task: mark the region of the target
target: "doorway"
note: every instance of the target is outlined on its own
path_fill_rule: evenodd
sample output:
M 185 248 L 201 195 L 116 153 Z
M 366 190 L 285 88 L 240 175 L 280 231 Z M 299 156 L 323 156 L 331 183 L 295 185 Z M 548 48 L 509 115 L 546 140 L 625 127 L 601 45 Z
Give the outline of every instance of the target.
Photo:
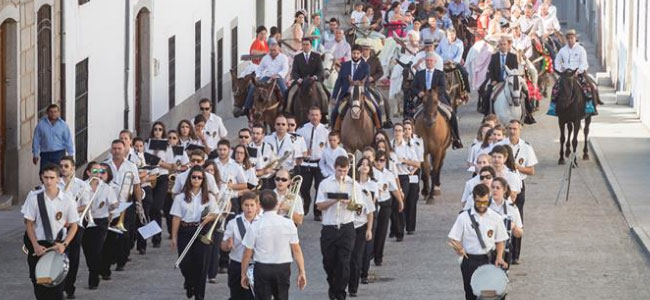
M 135 76 L 134 80 L 135 86 L 135 98 L 134 102 L 135 110 L 135 126 L 136 134 L 139 135 L 148 132 L 151 122 L 151 102 L 150 79 L 150 13 L 145 7 L 138 12 L 135 22 Z

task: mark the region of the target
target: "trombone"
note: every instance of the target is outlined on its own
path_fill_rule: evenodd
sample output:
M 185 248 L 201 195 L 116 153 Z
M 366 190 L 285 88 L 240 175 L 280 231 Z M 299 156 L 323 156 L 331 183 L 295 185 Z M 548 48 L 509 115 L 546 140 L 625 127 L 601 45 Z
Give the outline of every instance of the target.
M 175 263 L 175 268 L 179 267 L 182 261 L 188 252 L 191 246 L 194 242 L 203 228 L 205 224 L 201 222 L 194 234 L 183 251 L 179 256 Z M 205 207 L 201 214 L 201 219 L 205 218 L 206 217 L 210 214 L 208 211 L 208 207 Z
M 219 232 L 225 231 L 226 217 L 230 212 L 232 208 L 231 199 L 233 195 L 236 195 L 236 192 L 230 189 L 226 189 L 220 198 L 217 204 L 217 208 L 218 214 L 211 227 L 206 234 L 201 236 L 201 240 L 204 244 L 209 245 L 213 243 L 213 234 L 219 221 L 221 221 Z
M 352 189 L 350 199 L 350 201 L 346 207 L 347 210 L 353 211 L 357 213 L 357 215 L 361 215 L 363 206 L 361 204 L 357 203 L 356 194 L 356 183 L 357 185 L 356 176 L 356 159 L 354 155 L 349 153 L 348 156 L 351 172 L 352 170 Z
M 84 227 L 92 227 L 96 226 L 96 225 L 92 216 L 91 209 L 90 209 L 92 205 L 94 200 L 99 192 L 102 183 L 100 179 L 96 177 L 93 177 L 89 180 L 88 185 L 92 192 L 92 185 L 91 185 L 93 181 L 98 181 L 97 186 L 95 191 L 92 195 L 88 203 L 83 211 L 80 216 L 78 226 L 84 229 L 83 220 L 86 219 L 88 224 Z
M 286 203 L 290 207 L 287 213 L 286 217 L 292 220 L 295 210 L 296 204 L 302 183 L 303 177 L 299 175 L 295 175 L 291 180 L 291 182 L 288 188 L 288 191 L 283 204 Z
M 121 182 L 120 189 L 118 193 L 118 199 L 124 199 L 124 202 L 128 202 L 128 199 L 131 194 L 133 189 L 134 177 L 134 173 L 128 170 L 124 175 Z M 124 226 L 124 222 L 126 210 L 123 210 L 120 215 L 117 224 L 109 227 L 109 230 L 119 233 L 127 232 L 127 230 Z M 125 184 L 128 177 L 128 186 L 125 191 Z

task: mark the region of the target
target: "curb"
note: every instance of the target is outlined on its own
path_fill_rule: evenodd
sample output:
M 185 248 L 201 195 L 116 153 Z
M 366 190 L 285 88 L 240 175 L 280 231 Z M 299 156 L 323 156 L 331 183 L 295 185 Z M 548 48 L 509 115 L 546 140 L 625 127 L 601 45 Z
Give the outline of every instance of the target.
M 619 184 L 611 168 L 610 164 L 599 145 L 598 138 L 589 138 L 589 144 L 595 157 L 597 162 L 601 168 L 612 191 L 615 199 L 632 234 L 637 242 L 638 242 L 647 258 L 650 258 L 650 238 L 645 231 L 637 226 L 637 221 L 623 192 L 622 188 Z

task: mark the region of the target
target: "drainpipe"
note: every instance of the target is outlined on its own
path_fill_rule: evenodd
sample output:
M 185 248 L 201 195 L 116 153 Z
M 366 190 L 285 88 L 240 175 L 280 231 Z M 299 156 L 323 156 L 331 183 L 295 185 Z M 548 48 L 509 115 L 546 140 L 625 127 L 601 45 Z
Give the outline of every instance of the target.
M 61 0 L 60 23 L 60 34 L 61 38 L 60 45 L 60 53 L 61 57 L 60 68 L 60 98 L 62 109 L 64 113 L 63 117 L 66 118 L 66 94 L 66 74 L 65 63 L 66 59 L 65 48 L 66 33 L 65 28 L 65 19 L 66 21 L 65 12 L 65 1 Z
M 130 0 L 125 0 L 125 37 L 124 60 L 124 104 L 123 129 L 129 129 L 129 111 L 130 113 L 128 93 L 130 66 L 129 67 L 130 61 Z
M 216 97 L 216 60 L 215 62 L 216 56 L 215 43 L 216 43 L 215 39 L 216 35 L 215 28 L 215 16 L 216 0 L 211 0 L 211 39 L 210 37 L 211 44 L 211 89 L 212 109 L 213 113 L 216 113 L 217 100 Z

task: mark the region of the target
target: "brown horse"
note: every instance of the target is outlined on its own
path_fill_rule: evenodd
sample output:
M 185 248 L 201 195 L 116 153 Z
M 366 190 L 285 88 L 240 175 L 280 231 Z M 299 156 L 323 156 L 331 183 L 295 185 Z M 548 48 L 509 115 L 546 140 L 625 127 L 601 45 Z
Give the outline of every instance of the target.
M 342 118 L 341 127 L 341 142 L 349 153 L 353 153 L 357 150 L 361 150 L 365 147 L 371 145 L 376 129 L 372 114 L 367 106 L 365 95 L 365 81 L 351 81 L 350 94 L 348 98 L 347 110 Z
M 309 109 L 314 106 L 320 107 L 322 116 L 328 113 L 328 102 L 329 97 L 327 95 L 323 95 L 319 89 L 320 82 L 316 81 L 310 80 L 308 81 L 304 81 L 302 84 L 292 87 L 289 93 L 289 97 L 292 97 L 292 93 L 294 93 L 293 98 L 288 111 L 294 115 L 297 119 L 298 127 L 308 122 Z M 328 94 L 323 89 L 323 93 Z
M 280 111 L 280 91 L 275 82 L 276 79 L 273 79 L 267 83 L 257 81 L 253 79 L 252 81 L 254 85 L 253 104 L 251 112 L 253 123 L 263 122 L 270 130 L 273 130 L 273 125 L 276 117 Z M 281 78 L 276 80 L 282 80 Z
M 236 69 L 231 69 L 230 71 L 232 86 L 232 90 L 234 102 L 234 106 L 239 107 L 243 107 L 248 92 L 248 88 L 249 84 L 254 77 L 255 79 L 255 73 L 248 74 L 242 78 L 239 78 Z
M 464 46 L 464 50 L 462 58 L 465 59 L 469 51 L 474 44 L 475 36 L 474 37 L 475 30 L 472 28 L 476 28 L 476 22 L 473 18 L 469 18 L 465 19 L 461 17 L 456 17 L 452 16 L 450 17 L 453 26 L 456 32 L 457 38 L 461 40 Z
M 444 64 L 444 69 L 445 77 L 447 84 L 446 91 L 449 96 L 454 112 L 456 112 L 458 107 L 466 104 L 467 100 L 463 100 L 462 96 L 465 90 L 464 90 L 462 78 L 460 72 L 454 63 L 449 62 Z
M 422 194 L 427 197 L 427 204 L 432 204 L 434 200 L 434 195 L 440 195 L 440 175 L 447 149 L 450 147 L 452 140 L 450 124 L 438 110 L 439 101 L 437 91 L 434 89 L 426 92 L 423 98 L 423 110 L 415 117 L 415 133 L 423 139 L 424 143 L 424 153 L 425 159 L 423 164 L 422 171 L 424 186 Z
M 582 121 L 585 118 L 585 126 L 583 130 L 584 137 L 583 160 L 589 160 L 588 147 L 587 143 L 591 119 L 591 115 L 585 114 L 585 108 L 586 98 L 575 74 L 576 70 L 566 70 L 565 72 L 556 72 L 560 77 L 558 83 L 559 86 L 557 98 L 556 109 L 558 117 L 558 123 L 561 131 L 560 142 L 560 156 L 558 164 L 565 164 L 565 157 L 569 158 L 571 153 L 570 142 L 574 152 L 577 154 L 578 136 Z M 566 151 L 564 151 L 565 141 L 565 126 L 568 130 L 566 140 Z M 577 158 L 574 162 L 576 164 Z

